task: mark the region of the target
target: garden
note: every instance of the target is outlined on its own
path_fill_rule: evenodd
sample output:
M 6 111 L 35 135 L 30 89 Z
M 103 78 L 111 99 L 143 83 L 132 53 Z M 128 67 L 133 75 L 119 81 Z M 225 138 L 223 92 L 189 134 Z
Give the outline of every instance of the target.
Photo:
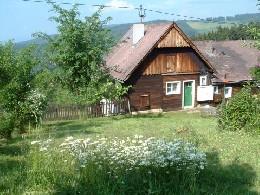
M 217 129 L 218 123 L 216 118 L 203 116 L 200 112 L 174 112 L 131 116 L 125 115 L 76 121 L 57 121 L 45 123 L 41 130 L 35 130 L 22 138 L 20 134 L 14 134 L 12 140 L 1 140 L 0 147 L 1 168 L 0 183 L 0 193 L 5 194 L 256 194 L 260 193 L 259 135 L 249 134 L 241 131 L 237 132 L 232 131 L 224 132 Z

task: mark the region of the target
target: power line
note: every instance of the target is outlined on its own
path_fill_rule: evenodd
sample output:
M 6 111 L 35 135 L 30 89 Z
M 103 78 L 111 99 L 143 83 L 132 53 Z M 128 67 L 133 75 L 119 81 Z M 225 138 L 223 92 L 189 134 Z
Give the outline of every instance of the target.
M 160 11 L 159 10 L 145 9 L 144 9 L 141 4 L 140 7 L 121 6 L 114 6 L 97 4 L 91 5 L 83 3 L 79 3 L 61 2 L 60 3 L 50 0 L 21 0 L 26 2 L 45 3 L 57 3 L 63 5 L 69 5 L 88 6 L 99 7 L 110 8 L 129 9 L 135 9 L 139 11 L 139 16 L 141 19 L 141 23 L 143 22 L 144 18 L 146 15 L 146 11 L 153 12 L 155 13 L 179 17 L 182 17 L 186 19 L 188 18 L 189 19 L 192 21 L 198 21 L 212 23 L 216 23 L 223 24 L 227 23 L 233 25 L 240 25 L 244 23 L 235 23 L 226 21 L 219 21 L 209 20 L 197 17 L 188 16 L 179 14 L 172 13 Z

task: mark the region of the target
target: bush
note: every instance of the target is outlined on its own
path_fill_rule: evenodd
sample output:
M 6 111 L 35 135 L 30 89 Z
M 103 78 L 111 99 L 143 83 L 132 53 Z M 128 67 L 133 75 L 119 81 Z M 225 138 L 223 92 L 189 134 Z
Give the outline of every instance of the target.
M 13 115 L 5 113 L 6 112 L 0 112 L 0 137 L 8 138 L 9 139 L 11 138 L 11 134 L 14 129 L 15 125 L 15 121 Z
M 229 130 L 234 131 L 241 130 L 254 131 L 258 131 L 259 133 L 259 120 L 260 116 L 259 111 L 259 98 L 256 97 L 258 96 L 253 96 L 251 92 L 251 87 L 249 86 L 245 86 L 233 97 L 222 105 L 220 109 L 219 125 L 221 129 Z

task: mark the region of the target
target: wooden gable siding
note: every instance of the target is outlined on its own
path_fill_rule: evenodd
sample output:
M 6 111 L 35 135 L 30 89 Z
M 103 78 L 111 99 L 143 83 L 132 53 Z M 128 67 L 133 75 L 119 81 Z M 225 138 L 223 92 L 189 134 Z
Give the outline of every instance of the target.
M 144 75 L 140 76 L 136 76 L 130 78 L 126 84 L 128 85 L 132 85 L 132 87 L 128 95 L 130 102 L 131 107 L 131 111 L 146 110 L 155 109 L 159 109 L 161 108 L 162 100 L 162 76 L 160 75 Z
M 173 48 L 169 49 L 158 49 L 150 55 L 150 57 L 148 61 L 147 59 L 144 66 L 143 75 L 161 74 L 176 73 L 189 73 L 200 72 L 202 67 L 205 67 L 202 62 L 192 49 L 188 48 Z
M 195 97 L 193 97 L 194 101 L 195 99 L 194 106 L 197 106 L 197 87 L 199 83 L 199 79 L 200 75 L 198 74 L 194 74 L 192 75 L 167 75 L 163 76 L 163 98 L 162 109 L 165 111 L 178 110 L 182 109 L 183 93 L 183 81 L 192 80 L 196 81 L 195 82 Z M 180 94 L 178 94 L 166 95 L 166 82 L 170 82 L 172 81 L 179 81 L 181 82 L 180 91 L 181 89 Z
M 190 45 L 183 37 L 175 28 L 172 28 L 170 32 L 159 42 L 157 47 L 159 48 L 172 47 L 189 47 Z

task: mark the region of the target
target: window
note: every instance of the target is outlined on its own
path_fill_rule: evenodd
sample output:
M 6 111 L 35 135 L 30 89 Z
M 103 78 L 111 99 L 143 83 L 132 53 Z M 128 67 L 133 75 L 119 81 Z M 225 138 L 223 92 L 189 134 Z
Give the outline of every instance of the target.
M 218 94 L 218 86 L 214 86 L 214 94 Z
M 232 94 L 232 87 L 226 87 L 225 86 L 224 91 L 225 98 L 230 98 Z
M 180 94 L 180 81 L 176 81 L 172 82 L 166 82 L 166 95 L 175 94 Z
M 204 76 L 200 76 L 200 86 L 206 86 L 207 84 L 207 76 L 206 75 Z

